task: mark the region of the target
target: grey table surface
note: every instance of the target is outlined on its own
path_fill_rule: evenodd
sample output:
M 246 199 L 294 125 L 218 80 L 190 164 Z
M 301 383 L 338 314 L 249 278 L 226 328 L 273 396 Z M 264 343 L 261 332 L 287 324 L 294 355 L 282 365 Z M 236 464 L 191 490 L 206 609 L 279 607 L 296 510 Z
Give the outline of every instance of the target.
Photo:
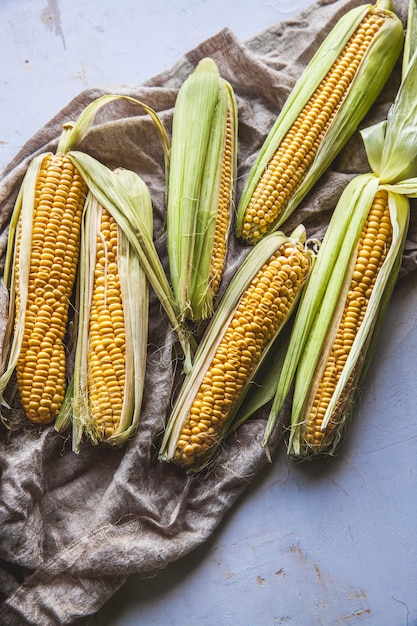
M 149 579 L 134 575 L 91 621 L 91 625 L 131 626 L 137 624 L 175 626 L 273 626 L 277 625 L 308 626 L 360 625 L 373 626 L 411 626 L 417 623 L 417 501 L 416 494 L 417 444 L 416 431 L 417 277 L 414 273 L 399 283 L 389 307 L 378 347 L 363 390 L 358 414 L 340 455 L 329 463 L 325 471 L 289 462 L 283 454 L 262 473 L 228 514 L 208 543 Z M 65 0 L 0 0 L 1 49 L 0 84 L 0 172 L 26 141 L 84 88 L 138 84 L 172 65 L 182 54 L 227 25 L 243 41 L 275 22 L 288 17 L 309 4 L 308 0 L 235 0 L 227 4 L 217 0 L 153 0 Z

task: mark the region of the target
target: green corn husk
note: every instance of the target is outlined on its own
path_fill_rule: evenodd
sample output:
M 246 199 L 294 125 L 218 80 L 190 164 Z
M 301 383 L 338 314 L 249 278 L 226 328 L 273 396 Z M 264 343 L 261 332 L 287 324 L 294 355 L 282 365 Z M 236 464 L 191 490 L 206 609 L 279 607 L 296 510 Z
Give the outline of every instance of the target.
M 236 173 L 237 135 L 237 108 L 233 90 L 229 83 L 220 76 L 216 63 L 210 58 L 204 58 L 180 88 L 174 110 L 167 206 L 167 241 L 169 265 L 174 294 L 181 317 L 199 321 L 210 316 L 213 310 L 213 302 L 222 276 L 233 212 L 233 202 Z
M 84 434 L 95 444 L 103 440 L 110 445 L 121 446 L 134 434 L 139 421 L 146 367 L 148 326 L 148 308 L 149 292 L 148 283 L 138 255 L 121 228 L 117 227 L 117 262 L 124 322 L 125 343 L 117 345 L 124 357 L 123 403 L 120 412 L 115 406 L 115 397 L 105 396 L 104 390 L 98 390 L 102 395 L 97 398 L 92 375 L 91 312 L 98 238 L 103 236 L 100 230 L 100 219 L 104 209 L 90 192 L 87 200 L 82 229 L 78 298 L 78 335 L 75 354 L 74 372 L 62 413 L 57 419 L 55 427 L 58 431 L 66 427 L 68 418 L 67 401 L 71 407 L 73 429 L 72 446 L 77 453 Z M 152 205 L 149 192 L 144 182 L 135 173 L 125 170 L 115 170 L 126 191 L 134 200 L 143 218 L 148 234 L 152 235 Z M 106 403 L 111 403 L 113 415 L 105 417 Z M 105 314 L 112 316 L 112 307 L 107 305 L 104 297 Z M 102 346 L 105 350 L 116 351 L 113 341 L 109 346 Z M 120 316 L 117 308 L 114 315 Z
M 342 17 L 324 41 L 297 82 L 264 143 L 248 176 L 237 208 L 236 235 L 253 245 L 265 234 L 281 227 L 324 172 L 355 130 L 375 100 L 389 76 L 401 51 L 403 40 L 403 29 L 400 21 L 394 13 L 392 2 L 383 0 L 374 5 L 368 4 L 354 8 Z M 262 176 L 276 151 L 307 103 L 318 88 L 356 29 L 365 17 L 372 13 L 384 14 L 386 20 L 375 36 L 359 65 L 352 81 L 345 94 L 340 106 L 327 128 L 316 153 L 305 167 L 300 165 L 301 156 L 295 155 L 293 160 L 287 163 L 284 176 L 268 183 L 268 201 L 261 206 L 262 214 L 258 214 L 256 209 L 249 209 L 249 203 L 256 190 L 260 191 Z M 277 215 L 265 218 L 268 203 L 274 204 L 275 198 L 287 184 L 284 180 L 288 173 L 290 182 L 298 176 L 298 172 L 303 172 L 300 179 L 291 190 Z
M 169 418 L 159 453 L 160 460 L 173 462 L 186 468 L 188 472 L 199 471 L 209 463 L 218 447 L 227 435 L 233 424 L 233 420 L 248 391 L 257 372 L 271 347 L 277 339 L 293 312 L 312 265 L 314 255 L 305 244 L 305 227 L 299 227 L 289 238 L 279 232 L 272 234 L 250 252 L 231 281 L 219 306 L 209 324 L 196 353 L 194 364 L 190 373 L 186 376 Z M 291 282 L 280 276 L 275 279 L 280 301 L 285 300 L 287 309 L 271 337 L 266 335 L 267 331 L 260 326 L 267 315 L 273 317 L 280 316 L 280 311 L 272 307 L 268 300 L 268 313 L 265 312 L 264 301 L 256 306 L 239 313 L 238 319 L 233 317 L 241 304 L 246 307 L 245 295 L 259 282 L 263 281 L 262 276 L 268 263 L 276 252 L 281 252 L 287 244 L 293 259 L 300 269 L 296 289 L 291 289 L 287 283 Z M 204 432 L 201 442 L 201 448 L 192 457 L 182 458 L 178 451 L 178 443 L 189 416 L 191 407 L 205 376 L 209 370 L 215 387 L 220 376 L 222 383 L 222 391 L 213 391 L 215 399 L 210 415 L 212 431 L 207 438 Z M 247 351 L 255 348 L 257 337 L 263 336 L 267 337 L 258 356 L 245 372 L 244 379 L 239 381 L 242 359 L 247 359 Z M 240 339 L 227 340 L 227 356 L 219 347 L 228 329 L 239 327 L 239 332 L 233 337 L 240 336 L 244 326 L 249 326 L 243 345 L 244 354 L 240 352 Z M 241 385 L 237 392 L 230 397 L 226 388 L 228 384 L 234 389 Z M 217 409 L 226 408 L 221 418 L 213 418 Z M 212 365 L 220 360 L 223 364 L 212 369 Z M 204 419 L 204 412 L 202 408 L 199 419 Z M 242 316 L 246 321 L 243 325 Z
M 180 318 L 180 313 L 176 305 L 174 296 L 152 238 L 148 231 L 143 215 L 138 209 L 135 199 L 127 191 L 117 174 L 85 153 L 71 150 L 68 155 L 82 174 L 95 198 L 114 218 L 120 226 L 128 240 L 139 256 L 141 264 L 149 282 L 158 297 L 179 340 L 184 354 L 184 370 L 188 371 L 191 367 L 193 355 L 196 348 L 195 340 Z
M 303 459 L 325 454 L 333 455 L 344 438 L 345 428 L 353 413 L 358 392 L 362 384 L 376 344 L 383 317 L 398 275 L 409 222 L 409 198 L 417 198 L 417 104 L 415 96 L 417 85 L 417 54 L 414 44 L 415 31 L 416 1 L 412 0 L 409 9 L 409 26 L 403 61 L 403 79 L 395 101 L 386 120 L 363 131 L 362 134 L 372 172 L 358 176 L 351 181 L 342 195 L 331 219 L 308 284 L 301 299 L 294 325 L 286 358 L 282 370 L 264 438 L 266 448 L 292 383 L 295 378 L 288 452 L 294 458 Z M 321 423 L 322 442 L 313 444 L 307 436 L 307 415 L 320 381 L 328 351 L 338 325 L 352 271 L 352 261 L 356 256 L 357 243 L 375 195 L 380 189 L 387 193 L 391 224 L 393 229 L 391 245 L 378 275 L 362 321 Z

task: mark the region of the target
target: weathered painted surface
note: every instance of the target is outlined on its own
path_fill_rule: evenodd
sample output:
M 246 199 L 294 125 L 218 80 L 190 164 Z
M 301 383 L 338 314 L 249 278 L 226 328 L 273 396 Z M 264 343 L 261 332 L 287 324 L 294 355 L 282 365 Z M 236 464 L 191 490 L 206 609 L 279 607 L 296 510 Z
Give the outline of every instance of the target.
M 152 0 L 123 0 L 117 3 L 106 0 L 23 0 L 0 0 L 0 57 L 2 61 L 0 71 L 0 173 L 28 139 L 84 88 L 121 85 L 136 85 L 169 67 L 184 53 L 228 25 L 242 40 L 252 37 L 272 23 L 297 12 L 303 5 L 310 4 L 305 0 L 257 0 L 253 3 L 242 0 L 227 3 L 220 0 Z

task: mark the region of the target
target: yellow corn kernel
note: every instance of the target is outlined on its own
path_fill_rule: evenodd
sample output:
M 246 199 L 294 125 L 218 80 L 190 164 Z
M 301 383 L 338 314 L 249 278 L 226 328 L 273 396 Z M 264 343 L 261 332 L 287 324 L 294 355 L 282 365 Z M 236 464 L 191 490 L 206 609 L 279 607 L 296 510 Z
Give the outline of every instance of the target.
M 126 374 L 125 367 L 125 348 L 126 338 L 123 317 L 123 307 L 117 261 L 118 250 L 117 241 L 117 222 L 104 208 L 101 213 L 100 227 L 97 233 L 96 263 L 94 271 L 94 279 L 89 322 L 89 340 L 90 344 L 89 375 L 90 392 L 89 400 L 94 421 L 92 427 L 98 441 L 107 439 L 113 434 L 119 425 L 122 411 Z M 107 295 L 111 290 L 111 296 Z
M 285 322 L 305 280 L 310 267 L 310 260 L 300 242 L 286 241 L 264 264 L 251 281 L 241 297 L 196 393 L 180 432 L 173 458 L 174 463 L 187 468 L 198 467 L 219 443 L 224 434 L 225 426 L 241 397 L 243 391 L 250 381 L 267 347 Z
M 69 303 L 75 278 L 79 252 L 79 243 L 82 209 L 86 194 L 86 185 L 68 157 L 63 154 L 44 156 L 36 184 L 27 302 L 24 330 L 20 353 L 17 361 L 16 372 L 20 397 L 27 416 L 33 423 L 49 423 L 55 418 L 64 398 L 65 388 L 65 350 L 63 342 L 68 319 Z M 20 286 L 21 224 L 19 224 L 17 234 L 15 273 L 16 296 L 15 300 L 16 312 L 15 320 L 19 317 L 21 305 Z

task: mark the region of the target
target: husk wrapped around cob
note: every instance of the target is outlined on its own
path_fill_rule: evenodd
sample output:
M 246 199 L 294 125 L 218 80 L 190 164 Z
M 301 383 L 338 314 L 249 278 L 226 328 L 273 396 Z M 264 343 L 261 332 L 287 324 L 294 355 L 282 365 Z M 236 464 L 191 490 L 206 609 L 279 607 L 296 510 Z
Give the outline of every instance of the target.
M 415 97 L 417 85 L 417 55 L 415 49 L 416 0 L 410 3 L 407 37 L 403 60 L 402 83 L 387 120 L 361 131 L 373 172 L 355 177 L 344 191 L 332 216 L 307 287 L 302 296 L 264 439 L 266 447 L 294 377 L 295 381 L 288 449 L 292 457 L 302 459 L 324 454 L 333 455 L 343 439 L 345 427 L 354 410 L 358 391 L 362 385 L 375 345 L 383 316 L 398 275 L 409 221 L 409 198 L 417 197 L 417 102 Z
M 220 76 L 219 70 L 213 59 L 204 57 L 180 88 L 174 109 L 170 166 L 167 200 L 167 246 L 171 280 L 178 308 L 182 317 L 198 321 L 210 317 L 213 311 L 213 300 L 217 292 L 223 273 L 233 215 L 233 202 L 235 186 L 237 151 L 237 107 L 233 90 L 230 84 Z
M 264 239 L 262 243 L 250 252 L 230 283 L 209 325 L 196 353 L 193 368 L 184 381 L 169 418 L 159 454 L 160 460 L 173 462 L 191 472 L 200 470 L 208 464 L 228 433 L 236 413 L 265 357 L 292 314 L 310 271 L 314 255 L 305 244 L 305 230 L 300 226 L 289 238 L 278 232 Z
M 401 51 L 403 40 L 403 28 L 390 0 L 378 0 L 375 5 L 367 4 L 352 9 L 342 17 L 324 41 L 297 82 L 264 143 L 246 180 L 237 210 L 236 235 L 253 245 L 266 234 L 281 227 L 328 167 L 357 127 L 375 100 L 390 74 Z
M 75 355 L 74 373 L 70 391 L 66 399 L 69 404 L 55 423 L 58 431 L 68 408 L 72 414 L 73 432 L 72 443 L 74 451 L 78 452 L 82 437 L 85 433 L 94 444 L 103 441 L 111 445 L 121 446 L 135 431 L 138 424 L 143 394 L 147 353 L 149 285 L 137 253 L 112 215 L 89 193 L 82 227 L 78 303 L 78 334 Z M 141 212 L 149 234 L 152 234 L 152 206 L 148 188 L 135 173 L 125 170 L 116 171 L 124 187 L 137 204 L 137 211 Z

